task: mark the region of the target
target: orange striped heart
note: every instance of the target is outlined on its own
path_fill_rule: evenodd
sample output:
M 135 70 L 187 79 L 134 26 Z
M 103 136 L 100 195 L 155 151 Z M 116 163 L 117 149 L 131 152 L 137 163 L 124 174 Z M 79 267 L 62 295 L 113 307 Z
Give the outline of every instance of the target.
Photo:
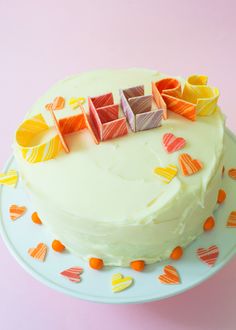
M 160 282 L 164 284 L 178 284 L 182 281 L 180 281 L 180 277 L 177 271 L 173 266 L 169 265 L 165 266 L 163 270 L 164 270 L 164 274 L 161 274 L 159 277 Z
M 236 211 L 233 211 L 229 214 L 226 226 L 229 227 L 236 227 Z
M 179 157 L 179 162 L 182 172 L 183 175 L 185 176 L 189 176 L 194 174 L 201 170 L 203 168 L 203 164 L 198 160 L 196 159 L 192 159 L 192 158 L 189 154 L 185 153 L 187 154 L 181 154 Z
M 59 96 L 57 97 L 53 100 L 53 103 L 46 104 L 45 107 L 46 109 L 50 111 L 51 110 L 60 110 L 64 108 L 65 103 L 65 99 L 63 97 Z
M 236 180 L 236 168 L 232 168 L 230 169 L 229 169 L 228 173 L 229 177 L 235 180 Z
M 43 243 L 39 243 L 36 248 L 31 248 L 28 250 L 28 254 L 32 257 L 42 262 L 43 262 L 46 256 L 47 250 L 47 246 Z
M 19 206 L 14 204 L 10 206 L 9 211 L 11 220 L 15 220 L 21 217 L 26 211 L 26 207 L 24 206 Z

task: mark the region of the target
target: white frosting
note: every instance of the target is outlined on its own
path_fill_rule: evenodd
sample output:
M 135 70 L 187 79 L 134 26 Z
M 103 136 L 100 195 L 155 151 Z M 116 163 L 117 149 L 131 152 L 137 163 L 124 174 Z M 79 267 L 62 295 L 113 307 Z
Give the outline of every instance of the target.
M 66 137 L 71 152 L 67 154 L 62 152 L 56 159 L 41 163 L 31 164 L 26 162 L 15 147 L 15 155 L 19 165 L 20 172 L 36 208 L 44 223 L 48 224 L 54 234 L 72 252 L 84 258 L 95 257 L 102 258 L 105 264 L 120 265 L 127 265 L 133 260 L 141 259 L 149 263 L 168 257 L 174 247 L 179 245 L 184 246 L 189 243 L 201 233 L 204 220 L 211 215 L 215 206 L 218 191 L 221 181 L 224 129 L 224 119 L 219 109 L 214 115 L 207 117 L 198 117 L 196 122 L 192 122 L 180 116 L 170 112 L 168 120 L 162 122 L 162 127 L 137 133 L 129 132 L 129 135 L 95 145 L 88 131 L 84 130 Z M 41 112 L 50 121 L 50 116 L 43 106 L 59 95 L 69 101 L 70 97 L 83 96 L 94 96 L 112 91 L 116 102 L 119 102 L 119 89 L 144 84 L 146 94 L 151 93 L 151 81 L 157 81 L 164 76 L 150 70 L 132 69 L 89 72 L 61 81 L 48 91 L 33 107 L 28 116 Z M 185 152 L 202 161 L 204 168 L 198 173 L 190 177 L 184 177 L 179 169 L 178 175 L 168 184 L 164 184 L 158 176 L 153 173 L 154 168 L 171 164 L 178 165 L 178 155 Z M 165 151 L 161 142 L 164 134 L 169 132 L 185 138 L 187 143 L 183 150 L 170 154 Z M 57 111 L 56 116 L 63 117 L 79 112 L 70 109 L 67 101 L 65 110 Z

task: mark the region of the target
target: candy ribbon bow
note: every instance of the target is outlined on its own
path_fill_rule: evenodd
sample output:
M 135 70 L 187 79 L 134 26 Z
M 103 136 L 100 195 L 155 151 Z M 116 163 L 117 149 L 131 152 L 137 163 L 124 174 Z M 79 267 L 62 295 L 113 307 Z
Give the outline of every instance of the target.
M 180 82 L 176 79 L 170 78 L 166 78 L 161 80 L 157 82 L 152 82 L 152 90 L 153 96 L 159 108 L 164 109 L 164 118 L 167 119 L 167 109 L 179 114 L 190 120 L 195 121 L 197 115 L 202 116 L 207 116 L 212 115 L 216 111 L 217 107 L 217 103 L 219 96 L 219 91 L 216 87 L 211 87 L 207 85 L 208 77 L 201 75 L 193 75 L 188 78 L 184 86 L 183 93 Z

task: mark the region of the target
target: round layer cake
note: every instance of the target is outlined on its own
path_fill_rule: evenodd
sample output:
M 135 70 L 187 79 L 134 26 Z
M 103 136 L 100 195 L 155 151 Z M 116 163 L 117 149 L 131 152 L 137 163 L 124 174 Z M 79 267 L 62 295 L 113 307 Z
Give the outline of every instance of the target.
M 183 248 L 203 232 L 203 225 L 206 219 L 212 215 L 217 203 L 217 197 L 221 184 L 223 160 L 224 118 L 218 108 L 213 115 L 205 116 L 197 116 L 197 121 L 191 121 L 178 114 L 168 111 L 168 120 L 163 120 L 160 127 L 137 132 L 130 131 L 127 135 L 96 144 L 88 130 L 84 129 L 64 137 L 71 152 L 67 153 L 62 151 L 53 159 L 44 162 L 30 163 L 25 160 L 16 143 L 14 148 L 20 174 L 32 200 L 34 206 L 43 222 L 62 243 L 74 254 L 87 260 L 92 257 L 103 259 L 105 265 L 117 265 L 128 266 L 133 260 L 142 260 L 146 263 L 152 263 L 169 257 L 173 249 L 178 246 Z M 56 84 L 36 103 L 26 117 L 28 118 L 41 113 L 49 124 L 54 125 L 49 111 L 44 107 L 58 95 L 66 99 L 65 108 L 54 112 L 58 119 L 80 113 L 79 108 L 72 110 L 68 101 L 73 97 L 86 97 L 112 92 L 116 103 L 120 103 L 119 90 L 144 84 L 145 94 L 151 94 L 151 82 L 160 81 L 164 76 L 154 71 L 141 69 L 129 69 L 125 70 L 104 70 L 85 73 L 71 77 Z M 178 160 L 184 152 L 203 163 L 203 168 L 192 176 L 184 176 L 181 171 Z M 185 148 L 169 154 L 163 146 L 163 136 L 167 133 L 171 133 L 186 140 Z M 178 168 L 178 174 L 167 184 L 153 170 L 158 167 L 167 167 L 170 163 Z M 54 134 L 53 129 L 46 134 Z M 185 80 L 178 78 L 183 85 Z M 41 142 L 45 135 L 38 138 Z M 87 101 L 84 108 L 88 110 Z

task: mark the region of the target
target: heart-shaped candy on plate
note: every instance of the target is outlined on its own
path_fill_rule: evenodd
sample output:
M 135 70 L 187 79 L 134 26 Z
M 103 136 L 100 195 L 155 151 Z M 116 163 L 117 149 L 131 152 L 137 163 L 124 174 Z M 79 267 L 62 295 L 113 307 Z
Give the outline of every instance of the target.
M 131 286 L 133 282 L 133 278 L 129 276 L 124 277 L 122 274 L 118 273 L 112 275 L 112 291 L 115 292 L 119 292 L 124 290 Z
M 168 265 L 164 267 L 164 273 L 159 276 L 159 279 L 161 283 L 166 284 L 179 284 L 180 282 L 180 277 L 177 271 L 173 266 L 169 265 Z

